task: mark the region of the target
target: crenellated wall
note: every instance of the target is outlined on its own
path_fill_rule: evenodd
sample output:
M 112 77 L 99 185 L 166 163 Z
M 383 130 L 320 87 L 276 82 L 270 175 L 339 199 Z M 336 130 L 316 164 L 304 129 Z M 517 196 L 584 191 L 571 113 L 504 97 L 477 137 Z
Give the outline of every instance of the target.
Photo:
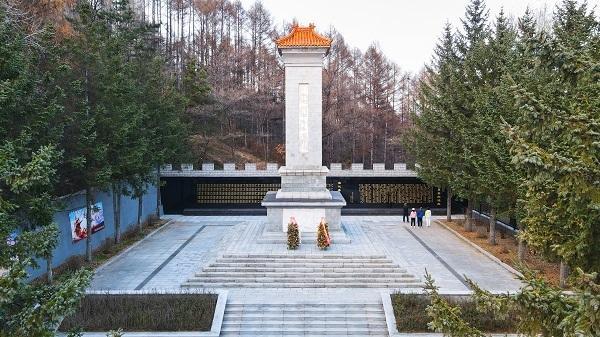
M 161 177 L 265 177 L 279 177 L 278 167 L 278 163 L 267 163 L 266 169 L 258 169 L 255 163 L 246 163 L 243 169 L 237 169 L 235 163 L 225 163 L 223 169 L 215 169 L 214 163 L 203 163 L 200 169 L 195 169 L 192 164 L 181 164 L 181 170 L 173 170 L 173 166 L 170 164 L 163 165 L 161 169 Z M 329 167 L 329 172 L 326 176 L 333 177 L 417 177 L 416 171 L 407 169 L 405 163 L 395 163 L 392 169 L 386 169 L 384 163 L 373 163 L 373 169 L 364 169 L 363 163 L 352 163 L 350 169 L 343 169 L 341 163 L 331 163 Z

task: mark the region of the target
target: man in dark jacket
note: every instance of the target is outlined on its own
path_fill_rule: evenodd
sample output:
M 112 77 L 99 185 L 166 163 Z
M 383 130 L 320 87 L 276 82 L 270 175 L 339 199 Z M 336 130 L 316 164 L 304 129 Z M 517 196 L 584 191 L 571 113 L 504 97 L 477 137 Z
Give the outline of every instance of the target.
M 422 227 L 423 223 L 423 219 L 425 212 L 421 206 L 417 212 L 417 225 L 418 227 Z
M 403 222 L 409 222 L 409 208 L 407 204 L 408 203 L 404 203 L 403 208 Z

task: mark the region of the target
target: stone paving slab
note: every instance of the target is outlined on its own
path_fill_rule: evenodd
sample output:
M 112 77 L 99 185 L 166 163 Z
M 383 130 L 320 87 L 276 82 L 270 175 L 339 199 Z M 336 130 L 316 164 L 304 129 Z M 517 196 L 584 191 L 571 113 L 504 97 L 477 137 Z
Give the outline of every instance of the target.
M 177 288 L 202 265 L 207 263 L 217 255 L 219 251 L 216 247 L 237 222 L 233 221 L 191 221 L 187 222 L 174 221 L 152 236 L 145 239 L 135 247 L 123 253 L 114 259 L 111 264 L 101 268 L 95 273 L 90 289 L 95 290 L 160 289 Z M 183 249 L 179 250 L 193 235 L 194 237 Z M 160 266 L 173 255 L 168 264 Z M 138 287 L 145 282 L 144 287 Z

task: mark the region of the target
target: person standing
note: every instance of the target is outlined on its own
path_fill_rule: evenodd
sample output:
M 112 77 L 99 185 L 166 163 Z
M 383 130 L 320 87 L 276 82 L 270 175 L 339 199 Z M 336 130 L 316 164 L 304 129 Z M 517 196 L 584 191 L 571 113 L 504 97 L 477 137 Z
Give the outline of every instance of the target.
M 422 227 L 423 225 L 424 210 L 423 210 L 421 206 L 417 212 L 417 225 L 418 227 Z
M 425 221 L 426 227 L 430 227 L 431 225 L 431 217 L 432 213 L 430 209 L 428 207 L 427 210 L 425 212 Z
M 409 208 L 407 204 L 408 203 L 404 203 L 403 208 L 403 222 L 408 222 L 409 220 Z
M 416 210 L 415 212 L 415 208 L 412 208 L 412 210 L 410 214 L 410 222 L 411 226 L 415 227 L 413 226 L 417 225 L 415 223 L 417 215 Z

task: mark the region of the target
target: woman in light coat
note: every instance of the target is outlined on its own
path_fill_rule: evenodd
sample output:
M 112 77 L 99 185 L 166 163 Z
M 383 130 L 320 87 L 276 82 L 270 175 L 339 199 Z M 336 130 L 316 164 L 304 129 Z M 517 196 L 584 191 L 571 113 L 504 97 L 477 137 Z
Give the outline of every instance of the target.
M 426 227 L 430 227 L 431 225 L 431 217 L 432 213 L 430 209 L 428 208 L 425 212 L 424 218 L 425 218 Z

